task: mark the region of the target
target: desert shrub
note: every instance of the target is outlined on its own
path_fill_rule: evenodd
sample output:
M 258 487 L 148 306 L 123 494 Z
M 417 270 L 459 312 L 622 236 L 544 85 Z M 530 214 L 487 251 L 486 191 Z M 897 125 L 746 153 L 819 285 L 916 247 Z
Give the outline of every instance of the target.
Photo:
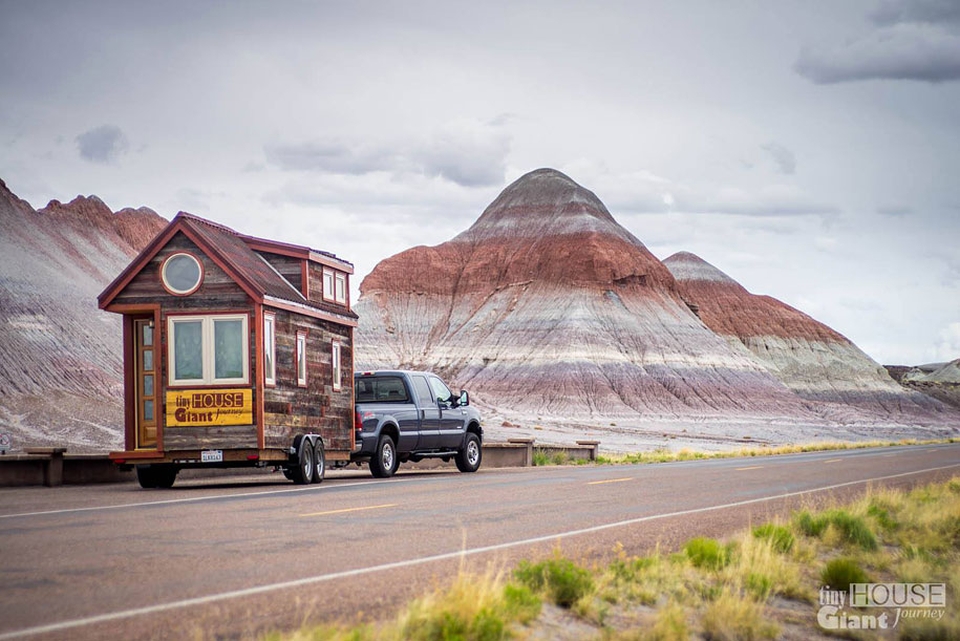
M 550 456 L 545 450 L 537 448 L 538 449 L 534 449 L 532 462 L 534 466 L 543 466 L 550 465 L 552 461 Z
M 503 596 L 505 610 L 511 618 L 525 624 L 531 622 L 539 615 L 542 605 L 541 601 L 527 586 L 510 583 L 504 587 Z
M 829 561 L 821 573 L 821 580 L 825 586 L 830 586 L 831 589 L 844 591 L 848 590 L 851 583 L 864 583 L 869 581 L 868 577 L 857 561 L 849 558 L 839 558 Z
M 825 530 L 828 524 L 822 517 L 815 517 L 808 511 L 804 510 L 795 514 L 794 519 L 794 523 L 797 529 L 804 535 L 810 537 L 820 537 Z
M 717 540 L 705 537 L 698 537 L 688 541 L 684 547 L 684 551 L 687 557 L 695 567 L 716 570 L 720 569 L 728 563 L 729 559 L 729 551 L 722 546 Z
M 733 641 L 775 638 L 779 632 L 778 627 L 765 618 L 762 606 L 755 601 L 744 598 L 730 591 L 725 591 L 714 601 L 709 604 L 702 618 L 703 634 L 705 639 L 720 641 Z
M 769 523 L 758 527 L 753 530 L 753 536 L 759 539 L 766 539 L 770 541 L 774 550 L 783 554 L 789 553 L 795 542 L 794 537 L 790 530 L 784 526 Z
M 832 527 L 843 542 L 855 545 L 865 550 L 872 551 L 877 549 L 879 545 L 876 537 L 863 517 L 852 514 L 846 510 L 836 509 L 814 516 L 805 510 L 795 515 L 794 522 L 798 529 L 806 536 L 817 537 L 823 536 L 828 529 Z
M 515 578 L 521 583 L 534 591 L 543 593 L 555 604 L 564 608 L 569 608 L 593 590 L 594 585 L 591 573 L 587 570 L 578 566 L 571 560 L 556 556 L 550 559 L 534 564 L 524 560 L 518 566 L 514 572 Z

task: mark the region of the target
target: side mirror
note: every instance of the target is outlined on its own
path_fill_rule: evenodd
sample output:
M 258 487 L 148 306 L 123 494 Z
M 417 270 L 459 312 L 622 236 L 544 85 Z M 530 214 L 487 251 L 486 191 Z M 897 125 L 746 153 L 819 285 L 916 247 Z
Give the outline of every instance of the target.
M 458 404 L 460 406 L 469 406 L 469 393 L 465 390 L 461 390 L 459 399 Z

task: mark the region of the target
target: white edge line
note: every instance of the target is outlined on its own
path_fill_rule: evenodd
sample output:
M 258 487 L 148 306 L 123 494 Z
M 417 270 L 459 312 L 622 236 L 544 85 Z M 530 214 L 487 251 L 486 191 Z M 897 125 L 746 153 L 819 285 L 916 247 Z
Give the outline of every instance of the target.
M 821 487 L 718 505 L 647 516 L 527 539 L 462 550 L 364 568 L 349 570 L 188 599 L 54 623 L 0 634 L 0 641 L 101 623 L 248 596 L 384 571 L 410 567 L 455 558 L 459 558 L 581 535 L 662 519 L 726 509 L 813 493 L 827 491 L 855 485 L 898 478 L 959 467 L 959 463 L 939 467 L 853 481 Z
M 319 484 L 305 487 L 289 488 L 274 490 L 247 492 L 232 494 L 218 494 L 135 503 L 71 508 L 43 511 L 7 514 L 0 515 L 0 520 L 14 518 L 66 514 L 83 512 L 112 510 L 136 508 L 185 503 L 220 500 L 235 498 L 245 498 L 290 493 L 324 490 L 331 486 Z M 394 483 L 400 482 L 404 479 L 395 479 L 391 481 L 359 481 L 350 483 L 336 484 L 334 488 L 342 488 L 355 486 L 380 484 L 389 482 Z M 198 490 L 203 486 L 197 486 Z

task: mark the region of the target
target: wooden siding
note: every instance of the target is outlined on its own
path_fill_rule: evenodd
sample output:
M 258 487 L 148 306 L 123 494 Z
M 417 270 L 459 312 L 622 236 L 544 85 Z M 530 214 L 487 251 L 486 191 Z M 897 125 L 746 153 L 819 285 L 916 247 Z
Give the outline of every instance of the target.
M 321 433 L 328 451 L 349 451 L 352 447 L 353 411 L 352 349 L 350 328 L 282 310 L 276 310 L 276 386 L 264 390 L 265 424 L 264 428 L 265 448 L 288 448 L 297 434 L 309 432 Z M 298 386 L 296 364 L 296 337 L 298 331 L 306 333 L 307 387 Z M 333 390 L 332 367 L 332 344 L 336 340 L 341 346 L 342 388 L 338 391 Z
M 165 311 L 194 311 L 201 312 L 207 310 L 252 308 L 252 301 L 236 282 L 182 233 L 177 233 L 171 240 L 128 284 L 115 298 L 112 304 L 153 306 L 159 303 Z M 204 270 L 203 281 L 197 291 L 188 296 L 178 296 L 168 293 L 161 283 L 160 269 L 164 259 L 177 252 L 188 252 L 199 260 Z
M 164 438 L 164 451 L 218 449 L 222 450 L 239 449 L 257 449 L 257 430 L 255 425 L 243 426 L 182 427 L 166 428 Z

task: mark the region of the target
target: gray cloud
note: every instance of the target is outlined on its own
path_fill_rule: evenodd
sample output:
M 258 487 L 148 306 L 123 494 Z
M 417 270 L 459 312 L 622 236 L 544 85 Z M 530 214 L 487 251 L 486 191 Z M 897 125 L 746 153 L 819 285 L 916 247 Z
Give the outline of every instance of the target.
M 796 169 L 796 159 L 794 153 L 787 148 L 775 142 L 771 142 L 760 147 L 769 153 L 778 167 L 781 173 L 791 175 L 795 173 Z
M 796 72 L 818 84 L 825 84 L 876 79 L 922 81 L 936 83 L 960 79 L 960 4 L 955 0 L 883 0 L 867 18 L 878 27 L 862 37 L 851 39 L 840 45 L 830 47 L 802 49 L 794 66 Z
M 264 151 L 268 162 L 286 171 L 310 171 L 359 176 L 377 172 L 385 172 L 393 174 L 418 174 L 429 177 L 438 176 L 456 184 L 467 187 L 482 187 L 503 184 L 506 171 L 506 158 L 510 150 L 511 138 L 502 127 L 512 119 L 508 116 L 499 116 L 488 123 L 465 119 L 452 122 L 436 130 L 429 139 L 406 144 L 398 143 L 393 149 L 387 146 L 373 147 L 336 140 L 302 142 L 294 144 L 266 146 Z
M 889 206 L 881 206 L 876 209 L 877 213 L 884 216 L 895 217 L 904 217 L 913 214 L 913 211 L 911 207 L 900 205 L 891 205 Z
M 955 23 L 960 24 L 960 4 L 954 0 L 883 0 L 878 7 L 870 15 L 870 19 L 876 24 L 884 26 L 907 22 L 936 23 Z
M 115 161 L 128 150 L 129 145 L 126 137 L 121 129 L 114 125 L 103 125 L 84 132 L 76 137 L 79 152 L 81 157 L 91 162 L 108 163 Z
M 939 26 L 905 23 L 876 30 L 865 37 L 831 48 L 817 49 L 803 48 L 794 66 L 796 72 L 818 84 L 829 84 L 865 80 L 913 80 L 933 83 L 960 80 L 960 37 Z

